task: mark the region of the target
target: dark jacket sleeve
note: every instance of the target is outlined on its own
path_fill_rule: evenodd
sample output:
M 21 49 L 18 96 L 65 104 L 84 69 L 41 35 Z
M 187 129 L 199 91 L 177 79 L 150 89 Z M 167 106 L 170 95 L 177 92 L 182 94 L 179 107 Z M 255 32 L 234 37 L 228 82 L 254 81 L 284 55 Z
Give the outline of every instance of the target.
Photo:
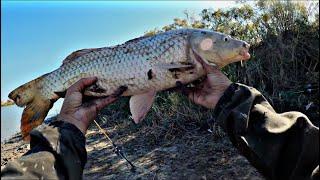
M 57 121 L 47 125 L 42 125 L 35 129 L 31 133 L 30 150 L 20 158 L 7 164 L 1 172 L 1 179 L 77 179 L 75 180 L 82 179 L 82 175 L 85 163 L 86 163 L 87 157 L 85 146 L 85 138 L 81 131 L 72 124 L 62 121 Z
M 299 112 L 293 112 L 277 113 L 260 92 L 253 88 L 241 84 L 233 83 L 225 92 L 219 101 L 214 112 L 216 118 L 216 122 L 225 130 L 234 146 L 249 160 L 251 164 L 257 168 L 263 175 L 269 179 L 319 179 L 319 128 L 313 125 L 307 116 Z

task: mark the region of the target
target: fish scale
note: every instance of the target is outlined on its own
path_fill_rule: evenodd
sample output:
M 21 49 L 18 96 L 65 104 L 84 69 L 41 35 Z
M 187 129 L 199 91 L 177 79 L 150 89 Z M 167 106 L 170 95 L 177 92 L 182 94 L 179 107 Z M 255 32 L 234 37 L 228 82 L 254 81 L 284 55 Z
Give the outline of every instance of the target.
M 21 131 L 24 138 L 27 138 L 31 129 L 41 124 L 55 101 L 64 95 L 67 89 L 81 78 L 96 76 L 97 82 L 83 91 L 85 95 L 98 97 L 111 95 L 120 89 L 127 89 L 121 94 L 124 96 L 132 96 L 130 99 L 130 109 L 133 119 L 136 123 L 141 121 L 151 107 L 156 92 L 174 87 L 178 84 L 187 84 L 205 75 L 205 72 L 201 64 L 210 62 L 222 67 L 230 63 L 249 58 L 248 50 L 249 45 L 243 41 L 232 39 L 231 37 L 221 33 L 206 30 L 190 29 L 178 29 L 151 36 L 142 37 L 127 41 L 123 44 L 110 47 L 84 49 L 74 52 L 67 57 L 59 68 L 19 87 L 9 94 L 9 98 L 15 101 L 18 106 L 26 106 L 23 112 L 21 120 Z
M 150 41 L 147 37 L 136 42 L 130 41 L 126 48 L 126 44 L 115 47 L 111 47 L 112 51 L 108 48 L 107 48 L 81 56 L 68 64 L 47 76 L 47 81 L 44 81 L 47 92 L 45 92 L 46 96 L 50 95 L 55 96 L 53 92 L 57 92 L 65 90 L 72 84 L 81 78 L 92 76 L 96 76 L 104 81 L 98 80 L 97 84 L 107 91 L 104 93 L 94 94 L 97 96 L 107 96 L 114 92 L 119 86 L 129 84 L 136 84 L 133 86 L 128 85 L 128 92 L 124 95 L 132 95 L 144 91 L 150 87 L 157 87 L 160 89 L 167 88 L 177 80 L 172 77 L 171 73 L 166 70 L 158 70 L 156 78 L 151 81 L 148 80 L 147 71 L 155 65 L 159 63 L 170 63 L 187 61 L 184 54 L 187 41 L 186 36 L 182 37 L 175 33 L 170 34 L 172 35 L 165 35 L 164 37 L 154 38 L 154 41 Z M 53 82 L 58 76 L 63 77 L 63 81 L 68 82 L 64 84 L 56 84 L 56 86 L 52 86 Z M 132 49 L 130 53 L 123 53 L 128 48 Z M 155 47 L 159 47 L 161 43 L 161 47 L 154 51 Z M 173 56 L 174 52 L 177 56 Z M 73 69 L 76 65 L 77 69 Z M 168 41 L 164 43 L 165 39 Z

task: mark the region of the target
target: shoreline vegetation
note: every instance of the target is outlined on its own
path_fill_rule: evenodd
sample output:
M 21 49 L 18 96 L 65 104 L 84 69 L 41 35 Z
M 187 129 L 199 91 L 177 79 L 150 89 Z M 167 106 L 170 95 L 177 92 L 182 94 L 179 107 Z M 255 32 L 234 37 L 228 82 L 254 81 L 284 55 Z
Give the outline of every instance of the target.
M 2 100 L 1 103 L 1 107 L 11 106 L 15 104 L 14 101 L 7 99 L 9 100 Z

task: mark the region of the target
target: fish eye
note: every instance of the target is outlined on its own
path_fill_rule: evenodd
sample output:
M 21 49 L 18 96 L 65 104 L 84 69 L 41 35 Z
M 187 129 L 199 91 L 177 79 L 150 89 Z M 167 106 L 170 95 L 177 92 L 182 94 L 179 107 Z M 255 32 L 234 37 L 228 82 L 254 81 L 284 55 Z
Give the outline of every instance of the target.
M 225 36 L 224 41 L 227 42 L 228 40 L 227 36 L 226 38 Z

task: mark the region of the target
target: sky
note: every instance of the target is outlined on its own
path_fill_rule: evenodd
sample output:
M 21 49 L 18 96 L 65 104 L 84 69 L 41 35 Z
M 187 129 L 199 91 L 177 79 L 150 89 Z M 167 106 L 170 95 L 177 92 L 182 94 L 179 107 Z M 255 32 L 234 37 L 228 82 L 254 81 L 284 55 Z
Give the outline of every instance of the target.
M 53 2 L 29 1 L 25 2 L 21 1 L 1 1 L 1 100 L 6 100 L 9 92 L 19 86 L 44 74 L 54 70 L 60 66 L 64 58 L 74 51 L 85 48 L 103 47 L 120 44 L 128 40 L 141 36 L 147 31 L 156 28 L 160 28 L 173 22 L 173 19 L 177 17 L 184 18 L 184 11 L 186 10 L 197 15 L 205 8 L 224 8 L 237 5 L 234 1 L 157 1 L 150 2 L 146 1 L 111 1 L 103 2 L 99 1 L 89 2 L 84 1 L 76 2 L 63 2 L 59 1 Z M 12 108 L 9 115 L 5 112 L 14 121 L 20 122 L 22 108 Z M 62 102 L 61 99 L 48 114 L 58 114 Z M 7 119 L 5 114 L 1 119 Z

